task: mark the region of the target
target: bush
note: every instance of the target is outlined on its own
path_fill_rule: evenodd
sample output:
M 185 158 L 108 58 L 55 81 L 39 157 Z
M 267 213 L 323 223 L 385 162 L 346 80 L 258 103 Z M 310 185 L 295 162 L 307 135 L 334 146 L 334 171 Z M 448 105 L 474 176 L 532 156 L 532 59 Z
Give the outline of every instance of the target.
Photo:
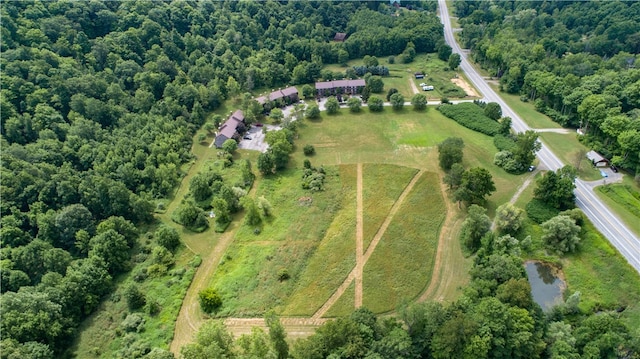
M 371 96 L 368 102 L 368 106 L 371 112 L 381 112 L 383 109 L 384 104 L 383 100 L 379 97 L 375 96 Z
M 511 138 L 503 135 L 502 134 L 498 134 L 493 137 L 493 142 L 498 151 L 508 151 L 512 152 L 516 145 L 515 141 Z
M 309 144 L 309 145 L 304 146 L 303 151 L 303 152 L 306 156 L 310 156 L 315 154 L 315 150 L 314 146 Z
M 136 313 L 131 313 L 121 322 L 120 327 L 124 332 L 140 332 L 143 330 L 145 322 L 144 318 L 140 314 Z
M 290 277 L 290 276 L 286 268 L 285 268 L 278 270 L 278 280 L 281 282 L 289 279 Z
M 222 300 L 220 296 L 215 289 L 211 288 L 207 288 L 199 292 L 199 300 L 201 308 L 205 313 L 212 313 L 216 311 L 222 304 Z
M 537 199 L 533 199 L 526 205 L 525 209 L 529 218 L 535 222 L 539 224 L 543 223 L 556 216 L 559 212 L 558 210 L 552 207 L 547 205 L 543 202 Z
M 131 310 L 136 310 L 143 307 L 147 303 L 144 295 L 135 284 L 131 284 L 124 290 L 124 296 L 126 300 L 128 308 Z
M 439 111 L 446 116 L 454 120 L 465 127 L 490 136 L 494 136 L 500 132 L 500 124 L 484 115 L 484 110 L 475 104 L 471 103 L 461 103 L 456 105 L 442 105 L 438 107 Z

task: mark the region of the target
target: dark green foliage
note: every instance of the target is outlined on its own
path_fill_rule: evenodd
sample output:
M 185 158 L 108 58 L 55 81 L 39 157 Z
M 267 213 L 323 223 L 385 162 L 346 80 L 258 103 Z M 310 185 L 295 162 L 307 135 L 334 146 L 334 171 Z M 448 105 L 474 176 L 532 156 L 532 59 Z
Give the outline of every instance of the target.
M 245 196 L 243 199 L 242 204 L 245 210 L 245 223 L 249 226 L 256 226 L 260 224 L 262 220 L 259 213 L 257 206 L 254 200 L 250 198 Z
M 175 228 L 164 225 L 162 225 L 154 232 L 153 236 L 158 244 L 162 246 L 171 251 L 174 251 L 180 244 L 180 236 Z
M 454 163 L 451 167 L 449 171 L 445 175 L 443 180 L 449 187 L 449 189 L 453 189 L 458 187 L 462 182 L 463 177 L 465 170 L 461 163 Z
M 303 189 L 307 189 L 313 192 L 324 191 L 324 183 L 326 175 L 323 167 L 316 168 L 310 165 L 310 161 L 308 169 L 305 162 L 305 167 L 303 171 L 302 181 L 301 185 Z
M 225 152 L 232 154 L 235 152 L 238 146 L 237 142 L 236 141 L 232 139 L 228 139 L 223 143 L 222 148 Z
M 451 70 L 456 70 L 460 64 L 461 62 L 461 58 L 460 54 L 456 53 L 453 53 L 449 56 L 448 61 L 448 65 Z
M 208 228 L 208 222 L 205 215 L 204 211 L 200 208 L 196 206 L 192 200 L 186 200 L 177 208 L 172 218 L 175 221 L 183 226 L 188 229 L 196 232 L 200 232 Z
M 405 101 L 403 96 L 399 93 L 395 93 L 390 97 L 390 101 L 393 109 L 397 111 L 402 109 Z
M 356 113 L 360 112 L 362 104 L 362 100 L 356 97 L 352 97 L 347 100 L 347 105 L 349 108 L 351 112 Z
M 502 110 L 499 104 L 495 102 L 488 102 L 484 108 L 484 115 L 489 118 L 497 121 L 499 119 L 502 117 Z
M 462 176 L 462 181 L 459 187 L 454 194 L 454 199 L 459 202 L 463 202 L 468 205 L 471 204 L 483 204 L 485 201 L 485 196 L 489 195 L 496 190 L 492 177 L 488 170 L 480 167 L 476 167 L 464 172 Z
M 289 356 L 289 347 L 286 338 L 287 334 L 284 328 L 279 319 L 273 312 L 270 312 L 265 315 L 265 322 L 269 330 L 269 336 L 272 347 L 274 348 L 278 359 L 287 359 Z
M 559 212 L 558 210 L 537 199 L 533 199 L 529 202 L 528 202 L 525 208 L 528 217 L 535 222 L 539 224 L 543 223 L 556 216 Z
M 199 300 L 201 308 L 205 313 L 212 313 L 218 310 L 222 304 L 222 300 L 220 296 L 216 290 L 212 288 L 208 288 L 199 292 Z
M 467 217 L 463 223 L 460 236 L 462 242 L 467 250 L 474 253 L 480 246 L 481 239 L 490 229 L 491 225 L 491 221 L 486 214 L 486 209 L 476 205 L 471 205 L 469 208 Z
M 315 149 L 313 145 L 307 144 L 309 145 L 305 145 L 303 149 L 303 153 L 307 156 L 311 156 L 315 154 Z
M 426 109 L 427 105 L 427 98 L 422 94 L 417 94 L 412 97 L 411 102 L 414 107 L 414 110 L 420 111 Z
M 383 109 L 384 103 L 382 99 L 382 98 L 375 96 L 371 96 L 368 101 L 368 106 L 370 111 L 373 112 L 381 112 Z
M 384 83 L 381 77 L 379 76 L 371 76 L 367 78 L 366 82 L 366 86 L 369 87 L 370 91 L 373 93 L 382 93 L 384 89 Z
M 327 113 L 328 114 L 334 114 L 338 113 L 340 106 L 338 100 L 333 96 L 332 96 L 327 99 L 325 106 Z
M 441 168 L 446 171 L 450 170 L 452 166 L 456 163 L 461 163 L 463 158 L 464 143 L 462 139 L 457 137 L 451 137 L 446 139 L 442 142 L 438 144 L 439 162 Z
M 123 295 L 129 309 L 129 310 L 134 311 L 139 309 L 143 307 L 146 303 L 146 299 L 144 293 L 141 292 L 137 285 L 133 284 L 129 284 L 125 289 Z
M 542 224 L 543 234 L 542 239 L 549 248 L 559 253 L 563 254 L 575 251 L 580 241 L 580 228 L 571 217 L 564 215 L 559 215 L 550 219 Z
M 315 119 L 319 118 L 320 114 L 320 112 L 319 108 L 316 104 L 312 104 L 308 106 L 305 112 L 305 117 L 308 119 Z
M 574 192 L 575 186 L 574 182 L 576 177 L 576 170 L 570 166 L 566 166 L 555 172 L 549 170 L 542 178 L 538 179 L 536 187 L 534 191 L 534 197 L 549 206 L 559 210 L 565 210 L 575 207 L 575 196 Z
M 395 88 L 391 88 L 387 91 L 386 100 L 389 101 L 390 101 L 391 96 L 396 93 L 398 93 L 398 90 Z
M 484 115 L 484 110 L 475 104 L 471 103 L 462 103 L 455 105 L 444 105 L 438 106 L 438 110 L 447 117 L 451 118 L 463 126 L 478 132 L 491 136 L 493 136 L 500 133 L 500 124 Z
M 500 134 L 496 134 L 493 139 L 493 142 L 498 151 L 504 151 L 513 152 L 516 147 L 516 144 L 514 140 L 510 137 Z

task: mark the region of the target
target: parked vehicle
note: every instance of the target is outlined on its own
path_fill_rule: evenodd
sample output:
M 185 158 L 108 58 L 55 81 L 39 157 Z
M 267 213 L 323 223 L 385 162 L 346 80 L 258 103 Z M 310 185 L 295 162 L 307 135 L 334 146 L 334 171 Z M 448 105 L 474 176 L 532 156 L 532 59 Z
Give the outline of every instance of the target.
M 251 140 L 253 139 L 249 136 L 244 136 L 243 139 L 247 140 Z

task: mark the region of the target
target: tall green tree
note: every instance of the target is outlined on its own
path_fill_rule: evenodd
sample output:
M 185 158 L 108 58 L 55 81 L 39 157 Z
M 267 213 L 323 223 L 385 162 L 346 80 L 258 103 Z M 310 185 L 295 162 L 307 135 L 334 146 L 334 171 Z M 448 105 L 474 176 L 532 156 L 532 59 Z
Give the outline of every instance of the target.
M 452 166 L 456 163 L 462 162 L 463 156 L 464 142 L 462 138 L 454 137 L 449 137 L 442 142 L 438 144 L 439 162 L 442 169 L 446 171 L 450 170 Z
M 463 202 L 466 204 L 481 204 L 485 202 L 485 196 L 495 192 L 496 188 L 491 175 L 488 170 L 480 167 L 477 167 L 465 172 L 462 177 L 462 182 L 454 194 L 454 199 L 459 202 Z

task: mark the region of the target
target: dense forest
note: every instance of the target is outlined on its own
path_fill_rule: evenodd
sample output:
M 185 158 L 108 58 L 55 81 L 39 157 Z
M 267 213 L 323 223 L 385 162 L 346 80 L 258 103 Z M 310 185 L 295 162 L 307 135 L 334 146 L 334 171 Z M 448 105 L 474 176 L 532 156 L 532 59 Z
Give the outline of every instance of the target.
M 564 126 L 581 129 L 585 135 L 582 139 L 590 146 L 612 160 L 613 164 L 624 168 L 633 173 L 640 173 L 640 71 L 637 60 L 640 49 L 640 3 L 619 1 L 596 2 L 546 1 L 455 1 L 455 12 L 463 29 L 461 37 L 464 46 L 472 50 L 472 57 L 492 75 L 499 78 L 501 89 L 511 93 L 521 94 L 524 101 L 534 101 L 536 109 Z
M 170 196 L 183 177 L 182 166 L 193 158 L 190 152 L 193 135 L 225 101 L 250 93 L 291 84 L 307 84 L 319 78 L 322 65 L 367 55 L 398 55 L 408 48 L 427 53 L 442 45 L 442 27 L 433 11 L 411 11 L 392 18 L 392 7 L 380 2 L 275 2 L 229 1 L 225 2 L 89 1 L 2 1 L 1 11 L 1 147 L 2 151 L 1 220 L 2 356 L 45 358 L 59 356 L 70 343 L 80 322 L 96 309 L 102 298 L 110 292 L 117 276 L 132 269 L 131 254 L 136 251 L 140 229 L 153 223 L 157 200 Z M 413 3 L 414 8 L 435 10 L 435 2 Z M 350 36 L 342 43 L 332 41 L 336 32 L 347 32 Z M 155 242 L 173 251 L 175 244 L 162 243 L 163 234 Z

